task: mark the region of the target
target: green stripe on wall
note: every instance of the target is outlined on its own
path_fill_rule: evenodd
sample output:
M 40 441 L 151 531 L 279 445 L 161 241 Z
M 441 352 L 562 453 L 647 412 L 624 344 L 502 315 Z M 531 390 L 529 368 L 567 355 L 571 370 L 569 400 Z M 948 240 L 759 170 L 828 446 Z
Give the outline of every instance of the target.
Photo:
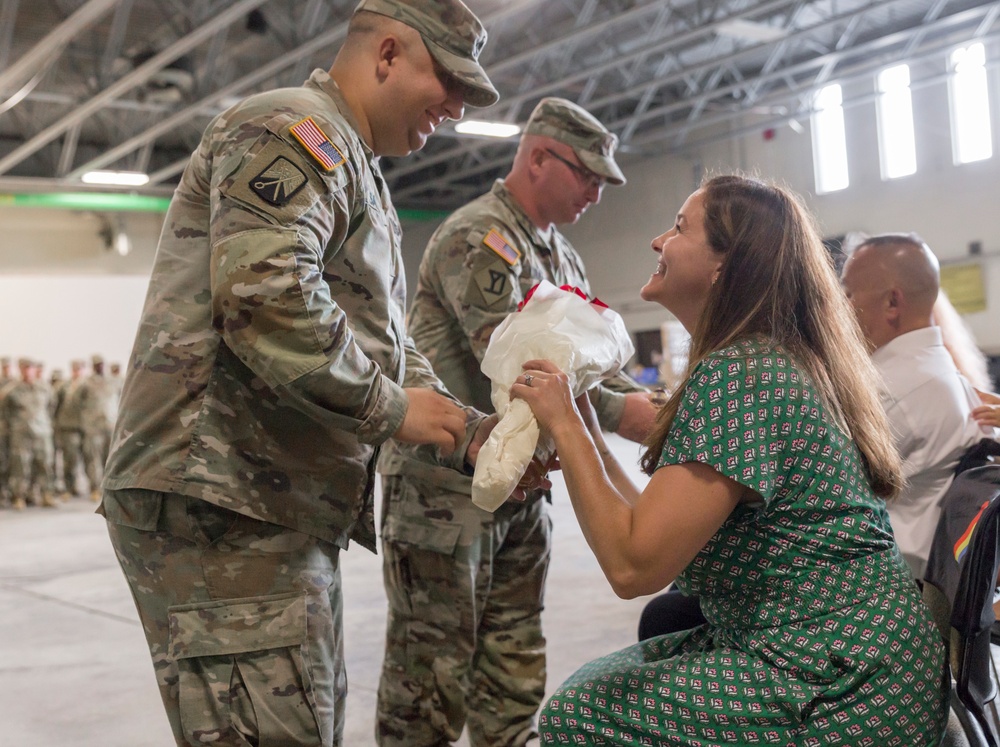
M 85 192 L 77 193 L 56 193 L 0 194 L 0 207 L 39 207 L 72 210 L 115 211 L 127 211 L 165 213 L 171 198 L 140 195 L 134 195 L 115 193 Z
M 114 212 L 121 211 L 166 213 L 171 198 L 151 196 L 114 193 L 86 192 L 0 194 L 0 207 L 39 207 L 72 210 L 84 210 Z M 398 213 L 400 220 L 414 222 L 441 221 L 449 215 L 451 211 L 400 209 Z

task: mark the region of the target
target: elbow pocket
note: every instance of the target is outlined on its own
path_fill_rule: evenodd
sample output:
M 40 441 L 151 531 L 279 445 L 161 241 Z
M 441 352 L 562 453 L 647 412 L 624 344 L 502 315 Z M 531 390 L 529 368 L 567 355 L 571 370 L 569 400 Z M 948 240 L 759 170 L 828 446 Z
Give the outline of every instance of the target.
M 217 601 L 170 607 L 170 654 L 178 668 L 181 729 L 191 744 L 231 739 L 237 733 L 255 745 L 322 745 L 322 731 L 332 729 L 332 721 L 325 729 L 320 726 L 320 714 L 325 711 L 316 702 L 307 629 L 306 598 L 305 593 Z
M 272 386 L 282 386 L 326 364 L 328 360 L 317 327 L 316 310 L 332 307 L 328 288 L 322 280 L 318 267 L 301 261 L 297 255 L 299 240 L 297 232 L 290 229 L 262 229 L 239 233 L 221 240 L 213 247 L 215 274 L 213 278 L 213 322 L 230 348 L 246 366 L 262 377 Z

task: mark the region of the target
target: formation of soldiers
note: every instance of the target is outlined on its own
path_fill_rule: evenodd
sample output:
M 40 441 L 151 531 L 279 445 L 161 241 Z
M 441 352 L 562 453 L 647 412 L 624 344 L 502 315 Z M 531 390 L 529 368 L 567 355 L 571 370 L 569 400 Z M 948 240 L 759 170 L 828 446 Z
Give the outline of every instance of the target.
M 100 483 L 109 448 L 111 431 L 116 417 L 123 379 L 119 364 L 111 364 L 106 372 L 103 357 L 95 354 L 88 374 L 86 361 L 72 360 L 68 378 L 55 369 L 48 382 L 43 379 L 44 363 L 27 358 L 19 358 L 14 367 L 10 358 L 0 358 L 0 507 L 22 510 L 28 506 L 56 507 L 59 499 L 65 500 L 83 495 L 96 502 L 100 499 Z

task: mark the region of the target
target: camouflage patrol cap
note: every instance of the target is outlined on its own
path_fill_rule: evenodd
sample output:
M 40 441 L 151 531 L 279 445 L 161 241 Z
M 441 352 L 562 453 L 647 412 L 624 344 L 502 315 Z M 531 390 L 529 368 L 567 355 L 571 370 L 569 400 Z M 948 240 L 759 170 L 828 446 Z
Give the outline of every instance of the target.
M 481 22 L 461 0 L 361 0 L 354 12 L 366 11 L 390 17 L 407 25 L 419 32 L 431 56 L 466 88 L 465 103 L 478 108 L 495 104 L 500 96 L 477 59 L 486 43 L 487 33 Z
M 94 366 L 103 365 L 104 361 L 103 357 L 98 354 L 94 354 L 91 358 L 91 364 Z
M 0 365 L 7 366 L 11 365 L 11 360 L 9 357 L 3 356 L 5 357 L 0 357 Z
M 532 113 L 524 131 L 525 135 L 535 134 L 550 137 L 571 147 L 582 163 L 589 169 L 614 185 L 626 184 L 626 179 L 614 159 L 614 153 L 618 144 L 618 137 L 609 131 L 602 123 L 581 107 L 565 99 L 553 97 L 542 98 Z

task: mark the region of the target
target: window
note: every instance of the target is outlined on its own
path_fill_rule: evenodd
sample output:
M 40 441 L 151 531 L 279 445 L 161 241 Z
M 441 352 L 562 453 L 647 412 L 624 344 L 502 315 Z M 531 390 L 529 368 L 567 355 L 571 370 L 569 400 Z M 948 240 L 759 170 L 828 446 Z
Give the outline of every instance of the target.
M 992 157 L 992 138 L 985 61 L 985 51 L 983 43 L 976 43 L 953 51 L 949 61 L 952 74 L 949 79 L 954 159 L 957 165 L 986 159 Z
M 910 77 L 908 65 L 902 64 L 881 71 L 877 77 L 878 98 L 877 103 L 877 113 L 882 179 L 890 179 L 910 175 L 916 172 L 916 163 L 913 112 L 910 88 Z
M 842 103 L 842 93 L 840 84 L 832 84 L 821 89 L 814 98 L 815 111 L 811 118 L 816 187 L 818 193 L 828 193 L 846 188 L 849 184 L 845 130 Z

